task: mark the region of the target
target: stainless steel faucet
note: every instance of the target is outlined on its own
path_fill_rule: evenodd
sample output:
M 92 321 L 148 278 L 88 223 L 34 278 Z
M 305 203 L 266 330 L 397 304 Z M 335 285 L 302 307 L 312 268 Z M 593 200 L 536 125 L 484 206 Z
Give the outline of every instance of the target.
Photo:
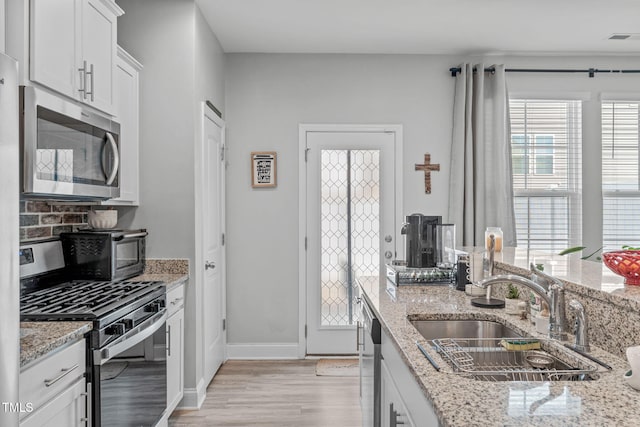
M 521 276 L 509 274 L 492 276 L 479 281 L 476 286 L 486 288 L 491 285 L 499 283 L 511 282 L 525 286 L 535 292 L 546 302 L 549 307 L 550 312 L 549 325 L 549 338 L 567 341 L 567 322 L 565 312 L 565 305 L 564 286 L 561 281 L 536 269 L 535 265 L 531 264 L 532 280 L 526 278 Z
M 588 336 L 588 322 L 586 313 L 583 305 L 578 301 L 574 299 L 569 301 L 569 306 L 576 314 L 576 324 L 575 343 L 574 348 L 580 351 L 586 352 L 590 351 Z

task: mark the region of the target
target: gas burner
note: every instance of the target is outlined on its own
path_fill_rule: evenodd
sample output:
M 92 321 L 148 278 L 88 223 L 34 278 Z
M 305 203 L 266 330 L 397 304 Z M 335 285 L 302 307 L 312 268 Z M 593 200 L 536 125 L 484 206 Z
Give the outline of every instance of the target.
M 130 282 L 72 281 L 48 288 L 41 289 L 21 296 L 21 316 L 23 320 L 41 320 L 45 319 L 68 320 L 90 320 L 107 318 L 116 311 L 126 310 L 137 301 L 157 292 L 162 286 L 162 282 Z

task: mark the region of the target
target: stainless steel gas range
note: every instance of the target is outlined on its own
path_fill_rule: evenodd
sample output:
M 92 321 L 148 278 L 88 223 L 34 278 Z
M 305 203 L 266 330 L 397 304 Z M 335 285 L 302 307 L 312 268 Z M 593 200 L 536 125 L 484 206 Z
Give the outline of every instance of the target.
M 29 245 L 22 245 L 20 250 L 21 278 L 21 319 L 32 321 L 89 321 L 93 323 L 93 328 L 87 337 L 87 364 L 86 375 L 91 397 L 91 415 L 93 426 L 153 426 L 160 420 L 166 407 L 166 356 L 154 351 L 153 334 L 165 334 L 166 320 L 165 288 L 162 282 L 104 281 L 71 280 L 73 276 L 65 267 L 60 240 L 56 240 Z

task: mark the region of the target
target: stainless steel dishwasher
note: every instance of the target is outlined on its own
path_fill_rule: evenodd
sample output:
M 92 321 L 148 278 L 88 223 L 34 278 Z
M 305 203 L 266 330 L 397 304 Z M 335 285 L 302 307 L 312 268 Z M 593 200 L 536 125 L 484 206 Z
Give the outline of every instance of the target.
M 360 325 L 358 325 L 358 345 L 360 368 L 360 391 L 362 418 L 362 423 L 363 427 L 381 427 L 381 328 L 380 323 L 362 296 L 358 299 L 360 306 Z

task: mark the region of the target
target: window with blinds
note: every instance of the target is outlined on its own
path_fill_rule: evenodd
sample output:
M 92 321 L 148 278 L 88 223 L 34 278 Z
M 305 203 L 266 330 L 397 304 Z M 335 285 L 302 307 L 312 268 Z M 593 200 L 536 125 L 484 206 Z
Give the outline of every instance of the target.
M 581 101 L 571 100 L 548 100 L 510 99 L 512 161 L 515 217 L 518 247 L 551 251 L 558 251 L 579 244 L 581 240 L 581 186 L 582 106 Z
M 640 102 L 618 101 L 603 101 L 601 106 L 602 122 L 602 179 L 603 201 L 603 250 L 619 250 L 623 245 L 640 246 L 640 195 L 639 156 L 640 146 L 639 142 Z

